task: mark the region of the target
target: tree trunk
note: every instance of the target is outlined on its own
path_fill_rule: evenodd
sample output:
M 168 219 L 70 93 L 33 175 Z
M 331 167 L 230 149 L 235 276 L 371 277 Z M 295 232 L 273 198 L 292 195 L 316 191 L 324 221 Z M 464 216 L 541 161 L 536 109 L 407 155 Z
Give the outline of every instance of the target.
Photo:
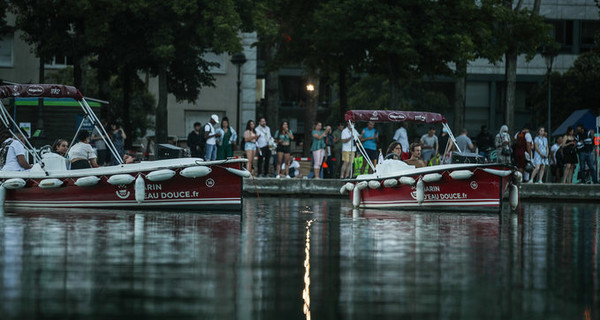
M 312 131 L 316 120 L 317 110 L 317 106 L 319 94 L 319 79 L 313 76 L 308 76 L 308 83 L 313 84 L 314 88 L 314 91 L 308 93 L 308 100 L 306 106 L 305 112 L 304 133 L 304 137 L 303 152 L 305 155 L 309 155 L 312 142 Z
M 266 109 L 263 115 L 267 120 L 273 132 L 274 128 L 279 128 L 279 99 L 280 101 L 279 92 L 279 75 L 278 70 L 269 68 L 269 66 L 276 53 L 276 48 L 273 46 L 267 49 L 266 60 L 265 62 L 267 66 L 265 89 L 266 93 Z M 240 128 L 244 129 L 241 132 L 245 131 L 245 124 Z
M 167 89 L 167 72 L 165 68 L 161 67 L 158 78 L 159 84 L 158 103 L 157 107 L 155 120 L 156 140 L 156 144 L 163 143 L 167 143 L 168 137 L 168 125 L 167 98 L 168 94 Z
M 130 97 L 131 85 L 131 77 L 133 73 L 129 68 L 125 68 L 123 79 L 123 111 L 122 116 L 123 124 L 123 128 L 127 136 L 124 142 L 125 149 L 130 149 L 132 144 L 132 128 L 130 118 L 130 108 L 131 101 Z
M 44 105 L 44 101 L 43 97 L 38 99 L 37 120 L 37 129 L 39 130 L 43 130 L 44 126 L 44 122 L 43 118 L 44 114 L 44 110 L 43 105 Z M 40 55 L 39 62 L 39 83 L 41 84 L 45 82 L 45 58 L 41 56 Z
M 515 108 L 516 100 L 516 80 L 517 58 L 517 53 L 513 50 L 508 50 L 505 55 L 505 64 L 506 68 L 505 73 L 505 81 L 506 85 L 505 96 L 505 124 L 509 127 L 509 132 L 513 132 L 515 128 L 514 117 Z
M 399 72 L 398 67 L 398 63 L 395 57 L 390 57 L 388 61 L 389 69 L 389 81 L 391 100 L 391 105 L 392 109 L 399 110 L 401 106 L 401 87 L 399 83 L 399 78 L 398 74 Z
M 344 121 L 344 114 L 348 111 L 347 94 L 347 89 L 346 78 L 347 72 L 346 67 L 340 66 L 338 72 L 339 97 L 340 113 L 338 120 L 340 121 Z
M 98 98 L 102 100 L 109 101 L 110 99 L 110 85 L 109 83 L 110 75 L 106 68 L 98 68 L 97 74 L 98 88 Z M 110 105 L 106 105 L 102 104 L 101 109 L 100 116 L 101 120 L 108 120 L 110 112 Z M 99 64 L 102 65 L 102 63 Z
M 466 85 L 467 63 L 463 61 L 464 62 L 456 62 L 456 68 L 457 76 L 455 79 L 455 84 L 454 86 L 455 92 L 454 111 L 453 130 L 455 134 L 460 134 L 461 130 L 465 128 L 466 90 Z
M 81 92 L 85 92 L 85 88 L 83 88 L 82 73 L 82 68 L 81 64 L 83 60 L 78 56 L 73 56 L 73 76 L 74 86 L 80 90 Z

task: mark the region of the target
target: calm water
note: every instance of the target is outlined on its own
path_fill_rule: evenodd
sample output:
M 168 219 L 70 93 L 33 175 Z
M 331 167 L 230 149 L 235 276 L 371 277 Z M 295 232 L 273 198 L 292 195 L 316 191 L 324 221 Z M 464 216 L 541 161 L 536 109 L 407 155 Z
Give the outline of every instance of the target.
M 0 218 L 0 319 L 59 318 L 114 319 L 516 319 L 599 319 L 598 253 L 600 209 L 594 204 L 526 203 L 517 214 L 397 212 L 376 210 L 353 212 L 346 199 L 284 198 L 250 199 L 245 200 L 243 215 L 222 212 L 202 213 L 109 211 L 50 211 L 23 213 L 8 213 Z

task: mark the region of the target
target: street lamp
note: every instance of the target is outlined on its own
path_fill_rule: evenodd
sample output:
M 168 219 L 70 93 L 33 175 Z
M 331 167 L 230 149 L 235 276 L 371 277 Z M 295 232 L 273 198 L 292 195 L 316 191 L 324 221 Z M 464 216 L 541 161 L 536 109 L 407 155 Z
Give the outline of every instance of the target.
M 238 132 L 242 132 L 242 125 L 240 122 L 240 117 L 241 111 L 240 106 L 241 84 L 241 67 L 247 60 L 243 52 L 237 52 L 239 53 L 234 53 L 231 58 L 231 62 L 237 66 L 237 123 L 239 130 Z
M 548 123 L 547 128 L 547 132 L 549 132 L 549 138 L 551 138 L 551 76 L 553 64 L 555 58 L 558 54 L 561 47 L 560 43 L 554 42 L 542 47 L 542 55 L 545 59 L 547 70 L 547 75 L 546 73 L 547 79 L 548 90 L 547 103 L 547 119 Z
M 551 134 L 551 77 L 552 69 L 554 58 L 555 56 L 551 54 L 545 56 L 546 63 L 547 69 L 547 84 L 548 88 L 547 105 L 547 122 L 548 120 L 547 129 L 547 133 L 548 131 L 550 136 Z

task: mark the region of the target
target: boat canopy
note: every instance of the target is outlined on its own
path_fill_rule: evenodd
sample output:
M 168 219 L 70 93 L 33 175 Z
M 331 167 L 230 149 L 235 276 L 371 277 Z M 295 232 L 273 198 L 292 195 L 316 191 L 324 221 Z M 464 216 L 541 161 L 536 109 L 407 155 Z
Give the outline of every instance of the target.
M 382 110 L 350 110 L 345 113 L 345 121 L 351 121 L 355 122 L 362 121 L 366 122 L 370 121 L 375 122 L 402 122 L 406 121 L 411 122 L 418 122 L 430 124 L 443 123 L 447 123 L 446 119 L 441 114 L 428 112 L 410 111 Z
M 0 86 L 0 98 L 20 97 L 21 98 L 71 98 L 78 101 L 82 101 L 83 96 L 79 90 L 72 86 L 53 84 L 16 84 L 14 85 L 8 85 Z

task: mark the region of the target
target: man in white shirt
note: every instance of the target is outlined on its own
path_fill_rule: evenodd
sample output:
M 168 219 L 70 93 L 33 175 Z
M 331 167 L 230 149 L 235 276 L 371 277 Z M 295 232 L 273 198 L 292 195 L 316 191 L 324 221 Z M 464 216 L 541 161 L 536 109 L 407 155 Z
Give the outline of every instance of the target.
M 348 123 L 346 128 L 342 131 L 341 135 L 342 149 L 342 161 L 341 172 L 340 176 L 342 179 L 347 178 L 351 178 L 351 173 L 352 161 L 356 148 L 354 144 L 353 137 L 358 137 L 359 133 L 354 129 L 350 123 Z
M 219 118 L 216 114 L 212 114 L 210 119 L 208 123 L 204 126 L 204 136 L 206 143 L 206 148 L 205 161 L 212 161 L 216 160 L 217 149 L 216 144 L 216 137 L 220 137 L 221 133 L 216 133 L 214 126 L 219 122 Z
M 268 175 L 269 167 L 269 162 L 271 158 L 271 151 L 269 147 L 269 142 L 272 138 L 270 128 L 267 126 L 265 117 L 260 117 L 259 122 L 259 126 L 255 130 L 259 136 L 256 143 L 259 150 L 258 154 L 258 176 L 260 177 Z M 264 166 L 262 165 L 264 161 Z M 264 175 L 262 174 L 264 170 Z
M 2 171 L 26 171 L 31 169 L 32 165 L 28 163 L 27 159 L 25 157 L 26 153 L 25 147 L 21 141 L 25 138 L 17 132 L 17 137 L 20 139 L 14 139 L 10 137 L 5 140 L 2 144 L 0 152 L 1 158 Z
M 400 124 L 400 128 L 396 130 L 395 134 L 394 135 L 393 140 L 398 142 L 401 144 L 403 152 L 401 156 L 402 156 L 402 160 L 406 160 L 410 157 L 409 150 L 408 152 L 409 148 L 408 136 L 406 128 L 406 124 L 405 122 L 401 122 Z

